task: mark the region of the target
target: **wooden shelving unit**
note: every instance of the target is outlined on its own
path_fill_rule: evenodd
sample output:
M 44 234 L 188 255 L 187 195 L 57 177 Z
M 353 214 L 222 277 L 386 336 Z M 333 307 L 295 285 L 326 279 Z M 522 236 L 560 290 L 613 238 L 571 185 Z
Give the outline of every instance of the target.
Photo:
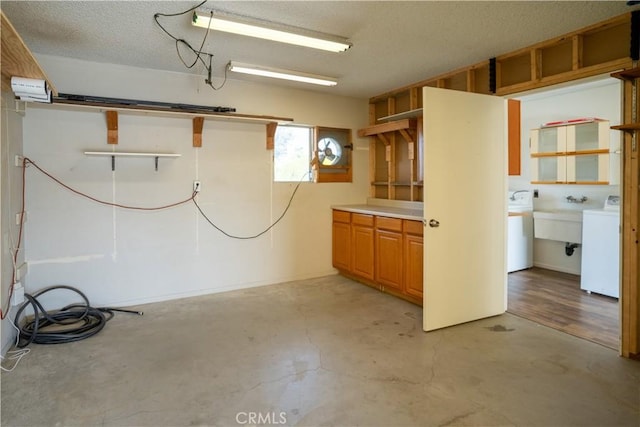
M 422 182 L 418 176 L 418 169 L 416 151 L 418 139 L 418 119 L 409 117 L 418 116 L 422 110 L 416 109 L 411 112 L 397 115 L 391 115 L 386 118 L 395 118 L 397 119 L 384 123 L 372 125 L 357 131 L 360 137 L 371 137 L 370 148 L 370 172 L 371 188 L 370 193 L 372 197 L 398 200 L 421 201 Z M 380 164 L 382 160 L 379 155 L 384 152 L 385 171 L 376 169 L 376 164 Z M 400 198 L 398 192 L 404 192 Z
M 55 87 L 48 78 L 26 45 L 4 13 L 0 10 L 1 26 L 1 79 L 1 85 L 2 91 L 11 91 L 11 76 L 46 80 L 54 95 L 58 95 Z

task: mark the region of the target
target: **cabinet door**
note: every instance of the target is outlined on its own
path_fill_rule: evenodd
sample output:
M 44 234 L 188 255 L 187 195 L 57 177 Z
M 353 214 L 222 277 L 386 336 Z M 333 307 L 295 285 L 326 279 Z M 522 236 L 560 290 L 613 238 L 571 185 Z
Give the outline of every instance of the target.
M 566 127 L 550 127 L 546 128 L 535 129 L 531 131 L 531 183 L 563 183 L 567 181 L 566 168 L 566 159 L 565 154 L 567 145 L 567 132 Z
M 567 134 L 566 127 L 550 127 L 546 128 L 535 129 L 531 131 L 531 154 L 543 154 L 562 153 L 566 152 Z
M 522 143 L 521 138 L 521 101 L 513 99 L 507 99 L 508 110 L 507 114 L 508 118 L 507 123 L 508 129 L 508 174 L 511 176 L 517 176 L 521 175 L 521 147 Z
M 541 156 L 532 156 L 531 161 L 531 178 L 532 183 L 563 183 L 567 181 L 567 170 L 566 155 Z
M 597 121 L 593 122 L 567 126 L 567 152 L 574 152 L 600 150 L 609 150 L 609 121 Z
M 377 250 L 376 275 L 376 280 L 383 285 L 397 290 L 402 292 L 402 281 L 403 271 L 402 262 L 403 254 L 402 235 L 401 233 L 384 230 L 376 230 L 376 246 Z
M 419 298 L 423 298 L 423 237 L 421 236 L 407 234 L 404 237 L 404 260 L 405 264 L 404 268 L 405 278 L 404 276 L 405 292 L 409 295 L 414 296 Z
M 604 154 L 574 155 L 567 156 L 567 183 L 590 184 L 609 184 L 610 173 L 609 169 L 610 157 L 609 152 Z
M 370 280 L 374 280 L 374 228 L 353 224 L 351 225 L 351 273 Z
M 351 228 L 349 223 L 334 222 L 332 230 L 332 255 L 333 267 L 339 269 L 347 271 L 351 270 Z

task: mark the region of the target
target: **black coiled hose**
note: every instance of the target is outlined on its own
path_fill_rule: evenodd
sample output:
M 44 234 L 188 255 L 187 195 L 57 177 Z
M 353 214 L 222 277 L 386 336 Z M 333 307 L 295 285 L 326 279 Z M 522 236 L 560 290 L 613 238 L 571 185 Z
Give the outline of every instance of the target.
M 95 308 L 90 306 L 88 298 L 79 290 L 70 286 L 62 285 L 57 285 L 40 290 L 32 295 L 25 293 L 26 302 L 21 305 L 16 314 L 14 323 L 19 329 L 19 341 L 16 347 L 23 348 L 32 343 L 41 344 L 57 344 L 78 341 L 91 337 L 101 331 L 109 320 L 114 316 L 114 311 L 117 311 L 142 315 L 143 312 L 113 308 Z M 57 289 L 65 289 L 75 292 L 84 300 L 84 304 L 80 303 L 71 304 L 52 312 L 47 312 L 37 298 L 44 294 Z M 34 311 L 33 318 L 29 318 L 20 326 L 20 320 L 25 309 L 31 305 Z

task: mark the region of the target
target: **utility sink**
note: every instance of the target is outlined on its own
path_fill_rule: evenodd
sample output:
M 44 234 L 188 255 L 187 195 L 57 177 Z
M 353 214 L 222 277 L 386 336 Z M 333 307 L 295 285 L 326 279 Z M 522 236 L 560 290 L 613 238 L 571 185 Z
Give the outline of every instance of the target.
M 568 210 L 542 210 L 533 212 L 534 222 L 534 234 L 535 238 L 552 240 L 573 243 L 581 243 L 582 239 L 582 211 Z

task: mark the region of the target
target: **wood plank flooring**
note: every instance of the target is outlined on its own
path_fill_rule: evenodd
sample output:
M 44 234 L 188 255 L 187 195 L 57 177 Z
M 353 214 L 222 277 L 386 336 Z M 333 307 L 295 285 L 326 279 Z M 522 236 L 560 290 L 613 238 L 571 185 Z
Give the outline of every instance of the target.
M 595 294 L 589 294 L 580 289 L 580 277 L 575 275 L 538 268 L 529 269 L 508 274 L 508 312 L 535 322 L 602 345 L 617 350 L 619 346 L 619 308 L 617 299 Z

